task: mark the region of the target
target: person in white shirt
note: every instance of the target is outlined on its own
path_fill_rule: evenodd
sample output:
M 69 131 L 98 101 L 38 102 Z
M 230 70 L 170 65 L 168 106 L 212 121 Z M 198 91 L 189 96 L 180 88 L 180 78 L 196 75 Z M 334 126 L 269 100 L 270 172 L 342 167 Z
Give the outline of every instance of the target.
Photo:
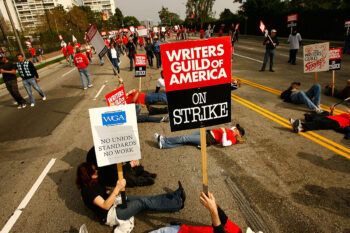
M 162 87 L 165 91 L 165 84 L 164 80 L 163 71 L 161 71 L 161 77 L 159 77 L 157 81 L 155 93 L 158 93 Z
M 288 42 L 290 45 L 289 59 L 288 62 L 289 63 L 293 65 L 296 65 L 296 57 L 298 50 L 300 47 L 302 40 L 300 33 L 298 33 L 296 29 L 293 29 L 292 33 L 289 35 Z
M 113 69 L 113 70 L 116 75 L 115 68 L 119 74 L 120 73 L 120 69 L 119 64 L 120 60 L 119 59 L 119 55 L 117 47 L 117 46 L 114 42 L 110 44 L 110 49 L 108 51 L 108 56 L 115 69 Z

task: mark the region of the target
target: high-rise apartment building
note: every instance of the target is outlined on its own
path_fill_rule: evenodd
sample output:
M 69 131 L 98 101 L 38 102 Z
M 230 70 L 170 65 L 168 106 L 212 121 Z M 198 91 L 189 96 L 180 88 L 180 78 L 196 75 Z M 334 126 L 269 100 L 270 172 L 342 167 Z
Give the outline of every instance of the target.
M 113 0 L 82 0 L 82 4 L 85 6 L 89 6 L 93 11 L 106 13 L 110 15 L 114 14 L 115 12 L 115 1 Z

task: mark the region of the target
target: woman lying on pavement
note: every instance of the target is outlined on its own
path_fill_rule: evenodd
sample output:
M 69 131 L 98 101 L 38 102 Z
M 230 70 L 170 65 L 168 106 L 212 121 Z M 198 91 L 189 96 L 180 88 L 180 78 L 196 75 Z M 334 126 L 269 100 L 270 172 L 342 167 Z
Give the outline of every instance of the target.
M 133 216 L 143 211 L 175 212 L 181 210 L 184 206 L 186 195 L 185 197 L 185 192 L 180 182 L 179 183 L 179 187 L 176 191 L 169 193 L 152 196 L 127 196 L 127 207 L 123 208 L 120 206 L 121 202 L 120 191 L 127 185 L 125 180 L 118 181 L 115 187 L 110 194 L 107 194 L 106 189 L 100 184 L 98 179 L 99 177 L 95 166 L 87 163 L 83 163 L 78 166 L 76 183 L 81 192 L 82 199 L 85 205 L 94 212 L 101 222 L 110 226 L 118 226 L 120 232 L 130 232 L 133 228 Z
M 242 138 L 245 134 L 245 130 L 237 123 L 236 126 L 229 128 L 216 128 L 206 131 L 206 142 L 207 146 L 220 144 L 225 147 L 233 145 L 243 141 Z M 190 135 L 187 135 L 171 137 L 165 137 L 157 133 L 153 134 L 157 142 L 160 149 L 165 149 L 177 147 L 185 145 L 194 145 L 200 148 L 200 133 L 197 131 Z
M 167 226 L 151 232 L 149 233 L 241 233 L 241 230 L 236 224 L 229 220 L 224 211 L 217 205 L 213 194 L 209 192 L 208 196 L 202 192 L 200 196 L 200 201 L 203 206 L 209 211 L 211 218 L 212 226 L 191 226 L 184 224 Z
M 141 92 L 135 89 L 133 89 L 126 94 L 126 103 L 128 104 L 132 103 L 145 105 L 160 104 L 167 104 L 167 98 L 165 93 L 164 92 L 156 93 L 147 93 Z
M 305 121 L 303 121 L 299 119 L 290 119 L 290 122 L 293 128 L 293 131 L 297 133 L 315 130 L 326 130 L 331 129 L 345 133 L 346 133 L 346 138 L 348 138 L 350 123 L 350 113 L 342 113 L 342 114 L 331 116 L 320 115 L 314 114 L 305 114 Z

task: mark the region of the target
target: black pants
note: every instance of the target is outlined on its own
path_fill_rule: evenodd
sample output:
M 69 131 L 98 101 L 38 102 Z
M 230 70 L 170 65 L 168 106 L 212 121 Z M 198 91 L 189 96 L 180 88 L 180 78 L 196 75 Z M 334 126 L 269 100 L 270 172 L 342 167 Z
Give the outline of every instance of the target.
M 154 107 L 147 105 L 147 110 L 148 108 L 149 115 L 167 114 L 168 112 L 168 107 Z
M 150 67 L 153 67 L 153 54 L 151 55 L 147 54 L 147 56 L 148 62 Z
M 15 100 L 19 105 L 24 104 L 26 104 L 26 102 L 24 98 L 23 98 L 19 92 L 18 87 L 17 80 L 10 80 L 5 82 L 6 87 L 10 94 Z
M 296 64 L 296 58 L 298 50 L 299 49 L 290 49 L 289 54 L 289 60 L 288 62 L 292 64 Z
M 323 116 L 316 116 L 311 119 L 308 119 L 306 122 L 302 123 L 303 129 L 305 131 L 320 130 L 324 130 L 331 129 L 336 130 L 340 128 L 340 126 L 338 122 L 327 117 Z

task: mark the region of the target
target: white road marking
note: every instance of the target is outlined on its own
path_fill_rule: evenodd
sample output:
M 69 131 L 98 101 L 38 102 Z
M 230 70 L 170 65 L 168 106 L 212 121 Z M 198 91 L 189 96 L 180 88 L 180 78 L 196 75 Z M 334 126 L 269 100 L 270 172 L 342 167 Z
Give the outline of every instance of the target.
M 73 71 L 77 69 L 75 68 L 74 68 L 69 71 L 63 74 L 61 77 L 63 77 L 69 74 Z
M 249 57 L 245 56 L 235 53 L 234 52 L 234 56 L 236 56 L 244 58 L 255 61 L 261 63 L 263 63 L 263 61 L 259 60 Z
M 47 165 L 43 171 L 37 179 L 29 191 L 8 221 L 6 223 L 4 227 L 2 228 L 1 233 L 6 233 L 10 232 L 10 231 L 20 216 L 23 210 L 27 205 L 33 196 L 48 173 L 54 164 L 56 160 L 55 158 L 52 158 Z
M 106 83 L 109 81 L 105 81 L 105 84 L 102 85 L 100 89 L 95 96 L 93 100 L 96 100 L 99 95 L 100 95 L 102 91 L 106 86 Z

